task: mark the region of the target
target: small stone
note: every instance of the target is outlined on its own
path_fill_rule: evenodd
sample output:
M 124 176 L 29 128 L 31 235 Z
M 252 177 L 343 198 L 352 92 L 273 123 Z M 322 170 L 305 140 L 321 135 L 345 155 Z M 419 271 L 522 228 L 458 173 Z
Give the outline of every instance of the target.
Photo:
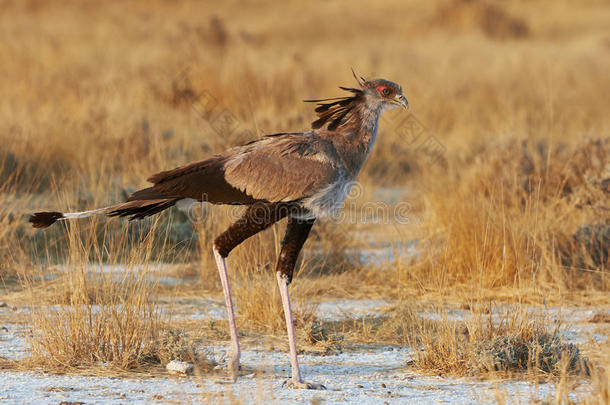
M 5 302 L 0 302 L 0 308 L 8 307 L 8 304 Z
M 383 388 L 387 388 L 386 384 L 384 383 L 382 383 L 381 386 Z
M 193 372 L 194 368 L 193 364 L 187 362 L 175 360 L 172 360 L 171 362 L 167 364 L 166 368 L 170 373 L 177 374 L 181 374 L 185 375 L 194 373 Z
M 364 386 L 360 384 L 359 385 L 358 383 L 357 388 L 364 388 Z

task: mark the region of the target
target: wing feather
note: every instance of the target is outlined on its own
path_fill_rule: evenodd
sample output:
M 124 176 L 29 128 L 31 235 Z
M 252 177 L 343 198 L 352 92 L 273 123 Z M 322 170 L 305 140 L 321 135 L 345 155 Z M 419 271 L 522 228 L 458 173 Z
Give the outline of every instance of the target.
M 337 160 L 333 155 L 334 148 L 330 142 L 319 139 L 310 133 L 298 135 L 292 134 L 271 138 L 263 138 L 259 141 L 242 148 L 235 148 L 233 156 L 229 157 L 224 165 L 226 182 L 255 199 L 275 202 L 280 201 L 296 201 L 309 197 L 338 180 L 340 170 L 336 164 Z
M 269 135 L 245 145 L 232 148 L 220 155 L 171 170 L 158 173 L 148 179 L 155 185 L 132 194 L 128 201 L 171 198 L 190 198 L 225 204 L 251 204 L 257 201 L 276 202 L 296 201 L 309 197 L 333 183 L 338 179 L 341 170 L 337 168 L 338 159 L 333 145 L 328 141 L 318 138 L 311 133 L 282 133 Z

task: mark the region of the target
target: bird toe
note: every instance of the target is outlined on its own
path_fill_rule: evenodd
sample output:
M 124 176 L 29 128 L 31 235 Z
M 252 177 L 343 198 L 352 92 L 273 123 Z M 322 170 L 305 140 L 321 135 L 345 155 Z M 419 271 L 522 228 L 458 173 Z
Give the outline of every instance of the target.
M 304 382 L 300 381 L 296 381 L 292 379 L 289 379 L 284 382 L 283 386 L 287 387 L 288 388 L 299 389 L 322 390 L 326 390 L 325 386 L 321 384 Z

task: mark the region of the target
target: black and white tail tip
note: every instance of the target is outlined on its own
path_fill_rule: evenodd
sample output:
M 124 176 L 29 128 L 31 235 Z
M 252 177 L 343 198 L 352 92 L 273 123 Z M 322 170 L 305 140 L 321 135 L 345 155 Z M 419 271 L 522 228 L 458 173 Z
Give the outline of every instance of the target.
M 87 211 L 66 213 L 58 212 L 39 212 L 32 214 L 29 218 L 29 222 L 32 224 L 33 228 L 44 228 L 48 227 L 57 221 L 64 220 L 85 218 L 90 217 L 94 215 L 107 214 L 109 208 L 101 208 L 99 209 L 89 210 Z
M 59 212 L 38 212 L 30 215 L 29 221 L 34 228 L 44 228 L 48 227 L 54 223 L 58 220 L 63 219 L 64 217 L 63 213 Z

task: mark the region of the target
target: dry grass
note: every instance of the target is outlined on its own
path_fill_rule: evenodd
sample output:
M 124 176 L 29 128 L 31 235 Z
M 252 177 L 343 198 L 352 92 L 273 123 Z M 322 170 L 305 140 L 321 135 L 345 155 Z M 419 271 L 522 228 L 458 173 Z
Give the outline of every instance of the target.
M 360 177 L 365 193 L 354 202 L 357 211 L 376 196 L 379 186 L 395 187 L 390 209 L 398 202 L 409 202 L 413 222 L 402 226 L 322 222 L 315 227 L 292 291 L 304 341 L 316 335 L 333 347 L 332 334 L 343 334 L 346 341 L 412 343 L 415 338 L 425 349 L 418 361 L 422 368 L 460 374 L 475 368 L 464 363 L 477 349 L 484 353 L 509 339 L 518 339 L 529 349 L 520 365 L 529 370 L 540 366 L 540 360 L 529 351 L 546 332 L 518 318 L 500 326 L 485 324 L 485 314 L 471 324 L 423 321 L 409 310 L 389 321 L 371 320 L 330 328 L 326 339 L 313 318 L 311 300 L 323 296 L 381 296 L 405 300 L 424 296 L 438 304 L 454 298 L 478 307 L 488 299 L 540 303 L 591 305 L 608 302 L 608 164 L 610 119 L 607 113 L 610 62 L 607 3 L 590 0 L 577 9 L 568 1 L 505 2 L 487 1 L 389 2 L 377 6 L 323 2 L 305 12 L 290 2 L 255 6 L 239 4 L 109 2 L 92 4 L 1 1 L 0 32 L 6 40 L 0 46 L 2 80 L 0 87 L 0 267 L 7 299 L 31 307 L 32 345 L 39 361 L 54 367 L 90 366 L 101 360 L 119 368 L 137 368 L 168 328 L 158 311 L 159 286 L 148 284 L 146 271 L 117 280 L 102 272 L 92 278 L 84 269 L 110 262 L 141 270 L 154 263 L 175 262 L 198 281 L 163 290 L 175 296 L 220 295 L 220 286 L 210 250 L 211 242 L 239 212 L 238 208 L 212 207 L 207 222 L 194 226 L 179 210 L 139 224 L 93 220 L 36 233 L 27 226 L 24 215 L 38 208 L 80 209 L 109 205 L 141 186 L 151 173 L 204 157 L 269 132 L 307 129 L 313 112 L 301 99 L 337 95 L 336 85 L 351 84 L 349 65 L 366 77 L 373 74 L 400 81 L 412 106 L 412 114 L 392 114 L 383 119 L 376 148 Z M 234 251 L 228 261 L 241 327 L 252 334 L 282 334 L 284 329 L 273 274 L 284 224 L 279 224 Z M 363 263 L 358 249 L 386 241 L 417 242 L 418 256 L 406 255 L 375 265 Z M 54 263 L 71 269 L 54 281 L 44 281 Z M 476 361 L 482 372 L 504 367 L 489 359 Z M 607 379 L 599 376 L 598 391 L 607 398 Z M 230 112 L 234 125 L 222 125 L 218 118 Z
M 583 399 L 582 403 L 588 405 L 600 405 L 610 403 L 610 374 L 607 362 L 605 368 L 598 370 L 593 376 L 593 392 L 587 396 Z
M 450 321 L 445 314 L 440 322 L 419 322 L 417 335 L 411 339 L 412 348 L 418 349 L 413 366 L 426 372 L 443 375 L 486 375 L 493 374 L 512 375 L 525 372 L 535 376 L 540 375 L 559 375 L 561 371 L 586 371 L 587 367 L 576 346 L 563 342 L 559 326 L 552 327 L 549 319 L 540 319 L 522 309 L 508 307 L 495 316 L 479 314 L 465 321 Z
M 432 308 L 428 305 L 415 304 L 411 302 L 402 302 L 388 309 L 383 316 L 322 323 L 308 329 L 309 335 L 303 336 L 303 343 L 317 343 L 321 346 L 340 347 L 339 343 L 352 347 L 363 343 L 393 345 L 412 348 L 415 357 L 408 366 L 422 373 L 445 376 L 507 377 L 526 376 L 533 378 L 560 376 L 563 371 L 572 375 L 586 376 L 589 372 L 590 362 L 583 357 L 575 344 L 565 343 L 562 333 L 565 328 L 562 323 L 518 305 L 494 305 L 488 313 L 472 312 L 464 314 L 462 319 L 455 319 L 456 314 L 444 307 Z
M 519 289 L 533 285 L 542 290 L 549 288 L 567 292 L 590 288 L 606 291 L 608 287 L 608 223 L 599 215 L 604 209 L 605 193 L 603 180 L 606 176 L 609 146 L 608 141 L 592 140 L 571 149 L 561 145 L 550 150 L 546 143 L 530 143 L 494 146 L 493 153 L 485 151 L 478 155 L 468 171 L 461 171 L 459 180 L 449 179 L 439 180 L 428 195 L 431 215 L 426 225 L 427 248 L 421 261 L 405 271 L 408 278 L 426 279 L 428 284 L 442 289 L 449 285 L 466 284 L 484 288 L 509 287 Z
M 38 274 L 26 271 L 20 274 L 24 290 L 12 298 L 28 303 L 30 314 L 23 322 L 30 331 L 27 338 L 30 354 L 24 361 L 25 365 L 40 367 L 48 371 L 101 373 L 123 371 L 149 371 L 172 360 L 191 360 L 199 370 L 210 370 L 213 365 L 183 331 L 168 329 L 171 318 L 158 304 L 158 286 L 149 276 L 149 268 L 158 265 L 149 259 L 156 239 L 152 236 L 156 227 L 139 241 L 141 250 L 126 257 L 122 255 L 127 239 L 114 240 L 113 250 L 105 252 L 110 264 L 119 263 L 117 267 L 104 267 L 100 258 L 97 269 L 86 265 L 91 254 L 102 255 L 94 233 L 88 239 L 81 239 L 82 235 L 77 225 L 71 225 L 67 231 L 70 245 L 70 256 L 64 259 L 66 269 L 58 271 L 51 280 L 47 280 L 48 272 L 42 271 Z
M 591 375 L 591 385 L 583 390 L 582 380 L 575 379 L 570 376 L 566 370 L 562 370 L 560 376 L 555 393 L 541 403 L 548 404 L 573 404 L 600 405 L 609 403 L 610 399 L 610 375 L 608 371 L 610 364 L 610 354 L 606 344 L 601 350 L 601 357 L 594 368 L 590 369 Z M 507 403 L 507 396 L 500 394 L 498 403 Z
M 68 232 L 71 255 L 65 259 L 69 270 L 59 282 L 47 283 L 43 277 L 33 278 L 27 274 L 23 274 L 23 281 L 31 295 L 28 300 L 31 305 L 30 323 L 33 330 L 28 340 L 32 355 L 31 361 L 48 369 L 58 368 L 63 370 L 101 366 L 119 369 L 131 369 L 139 367 L 152 351 L 163 320 L 155 302 L 155 288 L 146 278 L 147 256 L 134 257 L 135 262 L 127 262 L 124 273 L 113 274 L 100 269 L 91 273 L 85 268 L 90 252 L 98 249 L 93 237 L 83 240 L 77 226 L 71 226 Z M 144 270 L 140 273 L 130 271 L 136 263 L 144 263 Z M 52 294 L 39 294 L 38 291 L 51 289 Z

